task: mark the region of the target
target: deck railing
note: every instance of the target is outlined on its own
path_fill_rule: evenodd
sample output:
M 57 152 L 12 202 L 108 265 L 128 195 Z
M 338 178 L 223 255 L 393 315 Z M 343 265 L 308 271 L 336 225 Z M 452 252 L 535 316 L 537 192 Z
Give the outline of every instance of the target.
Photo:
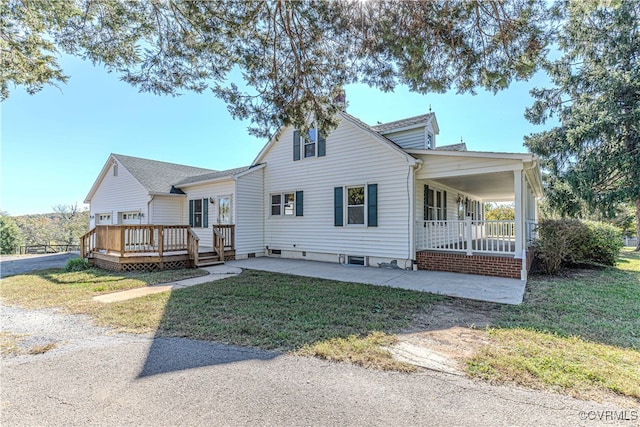
M 189 226 L 183 225 L 99 225 L 81 237 L 81 256 L 88 257 L 92 252 L 117 253 L 122 256 L 129 254 L 156 253 L 160 256 L 168 252 L 189 251 Z
M 235 250 L 235 224 L 213 224 L 214 240 L 214 247 L 217 247 L 216 243 L 216 238 L 222 239 L 224 242 L 224 250 Z
M 436 250 L 443 251 L 464 252 L 470 255 L 475 252 L 499 254 L 515 254 L 515 221 L 509 220 L 472 220 L 468 218 L 464 220 L 440 221 L 419 221 L 416 228 L 416 246 L 418 250 Z M 527 242 L 531 241 L 535 228 L 535 222 L 527 222 Z
M 193 265 L 198 265 L 199 257 L 199 239 L 197 235 L 193 231 L 191 228 L 188 228 L 187 233 L 188 250 L 189 258 L 193 263 Z

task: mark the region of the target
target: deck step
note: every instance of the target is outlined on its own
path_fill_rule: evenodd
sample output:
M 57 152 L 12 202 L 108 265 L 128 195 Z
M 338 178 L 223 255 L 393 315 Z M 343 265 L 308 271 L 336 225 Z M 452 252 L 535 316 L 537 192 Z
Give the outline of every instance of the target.
M 196 264 L 197 267 L 210 266 L 222 264 L 224 264 L 224 262 L 220 260 L 220 257 L 216 254 L 199 254 L 198 261 Z

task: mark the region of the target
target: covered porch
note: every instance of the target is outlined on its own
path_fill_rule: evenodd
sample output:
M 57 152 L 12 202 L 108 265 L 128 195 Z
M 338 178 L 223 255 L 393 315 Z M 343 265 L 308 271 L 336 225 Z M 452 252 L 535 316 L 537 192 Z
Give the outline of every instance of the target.
M 235 257 L 235 226 L 231 224 L 213 225 L 212 230 L 214 247 L 201 246 L 199 239 L 189 225 L 98 225 L 80 238 L 80 255 L 94 265 L 105 269 L 117 271 L 159 270 L 198 267 L 220 264 Z
M 538 162 L 529 154 L 519 154 L 468 152 L 449 152 L 432 150 L 419 156 L 423 161 L 423 166 L 416 174 L 416 220 L 414 229 L 416 260 L 419 269 L 456 272 L 525 279 L 531 263 L 531 254 L 528 248 L 535 238 L 537 218 L 537 200 L 543 195 Z M 513 219 L 490 220 L 485 217 L 485 204 L 506 202 L 513 204 L 515 215 Z

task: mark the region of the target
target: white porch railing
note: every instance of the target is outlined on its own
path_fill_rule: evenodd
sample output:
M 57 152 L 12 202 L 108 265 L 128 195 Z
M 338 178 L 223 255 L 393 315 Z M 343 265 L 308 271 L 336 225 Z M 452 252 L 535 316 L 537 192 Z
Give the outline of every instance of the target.
M 464 252 L 470 255 L 475 252 L 498 254 L 508 254 L 515 255 L 516 251 L 515 242 L 515 221 L 509 220 L 472 220 L 468 218 L 464 220 L 438 221 L 419 221 L 416 228 L 416 244 L 417 250 L 436 250 L 441 251 Z M 535 222 L 526 220 L 526 238 L 527 244 L 534 238 Z

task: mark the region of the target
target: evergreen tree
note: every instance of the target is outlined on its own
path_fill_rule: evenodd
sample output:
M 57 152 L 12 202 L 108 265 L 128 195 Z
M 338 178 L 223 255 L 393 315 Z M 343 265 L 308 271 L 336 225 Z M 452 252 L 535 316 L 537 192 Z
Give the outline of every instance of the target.
M 613 215 L 619 203 L 631 202 L 635 204 L 636 232 L 640 236 L 640 1 L 614 1 L 607 3 L 591 0 L 563 2 L 557 8 L 565 14 L 556 40 L 563 55 L 558 59 L 545 65 L 554 87 L 532 90 L 536 102 L 526 112 L 527 120 L 539 125 L 550 117 L 557 117 L 560 125 L 550 130 L 525 137 L 525 143 L 533 153 L 543 159 L 543 165 L 550 173 L 549 199 L 559 210 L 572 214 L 576 213 L 574 196 L 584 200 L 591 209 L 597 209 Z
M 335 113 L 343 105 L 334 102 L 345 85 L 360 81 L 388 92 L 401 83 L 418 93 L 441 92 L 454 88 L 460 92 L 468 92 L 479 86 L 495 91 L 507 87 L 510 81 L 529 77 L 535 69 L 547 41 L 544 0 L 443 0 L 437 1 L 345 0 L 182 1 L 176 0 L 135 1 L 106 0 L 45 1 L 37 0 L 6 0 L 0 3 L 0 88 L 2 99 L 9 97 L 9 85 L 21 85 L 34 94 L 45 85 L 63 83 L 68 79 L 57 62 L 55 54 L 60 51 L 80 56 L 120 74 L 123 80 L 145 92 L 176 95 L 183 91 L 202 92 L 209 89 L 226 101 L 233 117 L 252 120 L 251 133 L 267 137 L 282 124 L 304 127 L 309 113 L 313 113 L 321 129 L 334 127 Z M 242 75 L 242 84 L 231 81 Z

